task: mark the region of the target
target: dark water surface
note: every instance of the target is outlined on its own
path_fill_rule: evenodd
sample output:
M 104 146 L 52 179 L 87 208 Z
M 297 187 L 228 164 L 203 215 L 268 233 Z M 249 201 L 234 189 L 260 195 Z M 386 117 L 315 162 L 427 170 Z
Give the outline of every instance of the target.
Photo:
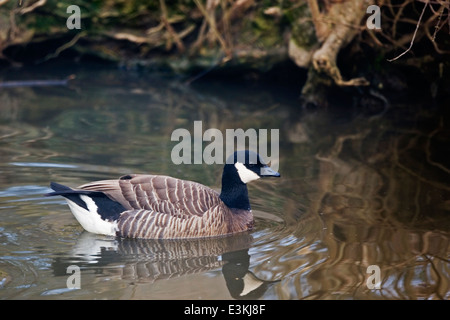
M 75 71 L 77 78 L 67 86 L 0 88 L 0 299 L 415 299 L 450 299 L 449 267 L 450 211 L 449 119 L 432 102 L 398 103 L 385 110 L 363 110 L 350 106 L 343 112 L 328 111 L 300 112 L 295 95 L 285 93 L 282 87 L 269 89 L 244 84 L 222 83 L 200 83 L 187 86 L 180 80 L 113 70 L 89 68 Z M 171 151 L 176 143 L 169 140 L 175 128 L 186 128 L 192 132 L 195 120 L 202 120 L 203 129 L 280 129 L 280 179 L 255 182 L 249 185 L 249 195 L 256 218 L 256 227 L 252 232 L 223 238 L 185 241 L 162 241 L 113 239 L 83 232 L 62 198 L 44 198 L 51 180 L 74 187 L 90 181 L 113 178 L 130 173 L 164 174 L 195 181 L 219 189 L 222 165 L 174 165 L 171 160 Z M 67 76 L 68 69 L 50 72 L 46 70 L 3 72 L 1 80 L 52 79 Z M 68 266 L 79 267 L 81 289 L 68 289 Z M 379 287 L 375 287 L 377 275 L 379 269 Z

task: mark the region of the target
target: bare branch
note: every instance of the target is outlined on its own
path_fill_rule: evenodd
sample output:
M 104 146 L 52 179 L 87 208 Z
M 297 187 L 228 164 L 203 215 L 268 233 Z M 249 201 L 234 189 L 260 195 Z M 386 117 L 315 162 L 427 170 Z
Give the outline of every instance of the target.
M 20 9 L 20 14 L 22 15 L 30 12 L 37 8 L 42 6 L 46 4 L 46 0 L 40 0 L 36 2 L 28 7 L 26 7 L 21 10 Z
M 317 39 L 318 37 L 319 41 L 323 41 L 328 35 L 330 30 L 329 29 L 326 24 L 324 24 L 323 20 L 323 16 L 320 12 L 317 0 L 308 0 L 309 10 L 310 8 L 312 20 L 315 28 Z
M 195 3 L 203 15 L 205 19 L 209 25 L 211 31 L 214 35 L 216 39 L 220 44 L 225 53 L 226 57 L 225 56 L 224 61 L 229 61 L 227 60 L 231 59 L 232 54 L 230 49 L 221 35 L 217 29 L 215 21 L 213 17 L 214 16 L 209 15 L 207 10 L 199 0 L 194 0 Z
M 169 34 L 175 42 L 177 47 L 180 52 L 184 52 L 185 48 L 184 44 L 183 43 L 178 35 L 175 31 L 171 24 L 169 23 L 168 19 L 168 15 L 166 5 L 164 0 L 160 0 L 161 16 L 162 21 Z M 168 42 L 166 46 L 171 47 L 170 43 Z
M 414 43 L 415 38 L 418 30 L 420 26 L 421 21 L 425 11 L 429 3 L 429 1 L 428 0 L 425 4 L 418 21 L 413 36 L 412 40 L 411 40 L 409 48 L 402 53 L 396 57 L 392 59 L 388 59 L 389 62 L 395 61 L 410 51 Z

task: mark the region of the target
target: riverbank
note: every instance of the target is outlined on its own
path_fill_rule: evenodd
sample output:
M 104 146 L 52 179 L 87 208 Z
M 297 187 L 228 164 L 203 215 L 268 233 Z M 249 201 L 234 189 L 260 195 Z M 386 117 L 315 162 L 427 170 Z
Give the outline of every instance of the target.
M 358 103 L 366 106 L 389 103 L 399 95 L 417 94 L 430 99 L 447 99 L 450 93 L 450 68 L 448 30 L 449 13 L 448 3 L 438 1 L 434 4 L 402 0 L 400 5 L 387 1 L 378 1 L 374 4 L 366 1 L 322 1 L 310 0 L 298 3 L 285 2 L 266 4 L 251 0 L 190 2 L 176 1 L 169 4 L 163 0 L 146 4 L 136 1 L 107 1 L 96 3 L 81 1 L 77 6 L 50 0 L 19 4 L 13 1 L 0 3 L 0 18 L 5 26 L 0 33 L 0 66 L 15 67 L 44 64 L 57 59 L 71 60 L 75 63 L 98 61 L 115 65 L 121 68 L 154 72 L 169 72 L 195 81 L 207 75 L 257 80 L 275 77 L 277 81 L 288 82 L 299 77 L 304 78 L 298 88 L 301 106 L 329 107 L 336 94 L 363 96 Z

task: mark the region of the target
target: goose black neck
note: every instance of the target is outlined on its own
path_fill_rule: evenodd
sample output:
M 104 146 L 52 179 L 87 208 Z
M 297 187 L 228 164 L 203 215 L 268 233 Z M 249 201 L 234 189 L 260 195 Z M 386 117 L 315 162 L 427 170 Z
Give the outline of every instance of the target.
M 222 188 L 220 198 L 229 208 L 238 209 L 249 210 L 251 209 L 248 196 L 248 192 L 246 184 L 241 181 L 237 172 L 236 168 L 231 164 L 226 164 L 223 171 L 222 180 Z

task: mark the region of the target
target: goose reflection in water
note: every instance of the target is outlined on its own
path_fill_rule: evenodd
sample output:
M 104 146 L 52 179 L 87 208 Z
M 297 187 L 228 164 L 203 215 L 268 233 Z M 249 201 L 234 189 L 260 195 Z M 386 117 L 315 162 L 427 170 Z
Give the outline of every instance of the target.
M 81 272 L 94 269 L 95 273 L 107 274 L 112 271 L 116 276 L 118 271 L 120 278 L 131 283 L 152 283 L 158 280 L 211 271 L 221 268 L 229 293 L 233 299 L 256 299 L 262 296 L 272 284 L 279 281 L 267 281 L 259 278 L 249 270 L 250 264 L 249 248 L 254 240 L 250 233 L 215 238 L 166 240 L 109 238 L 84 231 L 79 238 L 70 255 L 57 258 L 53 261 L 52 266 L 55 276 L 68 276 L 67 271 L 68 266 L 73 265 L 80 266 Z M 119 263 L 120 268 L 116 268 Z

